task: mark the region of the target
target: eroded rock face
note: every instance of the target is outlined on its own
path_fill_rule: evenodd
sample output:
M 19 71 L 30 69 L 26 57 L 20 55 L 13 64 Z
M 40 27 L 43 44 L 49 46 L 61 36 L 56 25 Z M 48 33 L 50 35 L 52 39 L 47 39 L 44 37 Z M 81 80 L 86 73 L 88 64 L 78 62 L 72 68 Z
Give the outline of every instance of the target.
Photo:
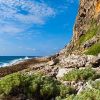
M 60 60 L 60 64 L 66 68 L 78 68 L 83 67 L 92 66 L 99 67 L 100 65 L 100 58 L 98 54 L 98 56 L 88 55 L 77 55 L 72 54 L 72 55 L 67 56 L 69 57 L 63 57 L 61 61 Z
M 86 50 L 95 44 L 98 43 L 100 44 L 100 0 L 80 0 L 80 4 L 78 13 L 74 27 L 72 41 L 62 50 L 61 50 L 60 54 L 67 55 L 74 53 L 75 54 L 80 54 L 84 53 L 85 49 Z
M 90 27 L 91 21 L 98 20 L 97 25 L 99 23 L 100 19 L 99 14 L 100 16 L 100 0 L 80 0 L 80 6 L 77 18 L 74 29 L 74 40 L 76 40 L 82 35 L 86 33 L 86 32 L 89 28 Z

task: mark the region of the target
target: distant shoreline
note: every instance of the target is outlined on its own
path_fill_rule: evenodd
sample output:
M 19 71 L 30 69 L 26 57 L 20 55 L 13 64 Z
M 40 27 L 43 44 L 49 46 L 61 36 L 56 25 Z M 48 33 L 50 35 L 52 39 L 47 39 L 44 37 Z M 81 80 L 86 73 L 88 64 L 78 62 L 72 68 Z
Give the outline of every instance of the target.
M 0 67 L 5 67 L 14 65 L 27 60 L 30 59 L 36 58 L 40 58 L 42 56 L 0 56 Z
M 11 74 L 16 72 L 21 71 L 25 69 L 29 68 L 30 65 L 35 66 L 33 65 L 45 62 L 47 62 L 51 59 L 48 57 L 49 58 L 43 57 L 39 57 L 41 58 L 36 58 L 28 59 L 22 62 L 20 62 L 17 64 L 15 64 L 10 66 L 0 67 L 0 77 L 7 76 L 5 75 Z

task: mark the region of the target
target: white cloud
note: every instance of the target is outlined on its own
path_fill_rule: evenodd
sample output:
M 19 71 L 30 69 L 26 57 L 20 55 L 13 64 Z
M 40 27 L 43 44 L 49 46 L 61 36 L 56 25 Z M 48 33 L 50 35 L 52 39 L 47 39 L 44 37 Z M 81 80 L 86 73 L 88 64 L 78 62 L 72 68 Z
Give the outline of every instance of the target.
M 42 25 L 46 23 L 46 19 L 49 17 L 51 17 L 55 16 L 55 9 L 54 9 L 50 7 L 44 2 L 37 2 L 37 0 L 0 0 L 0 34 L 5 34 L 6 33 L 8 35 L 14 35 L 16 39 L 20 39 L 25 37 L 26 38 L 30 37 L 31 36 L 27 35 L 24 34 L 28 34 L 31 27 L 31 25 Z M 32 34 L 36 34 L 37 33 L 33 31 L 36 29 L 33 29 L 32 32 Z M 0 35 L 1 36 L 3 35 Z
M 27 23 L 31 24 L 29 23 L 38 24 L 44 24 L 45 22 L 45 18 L 51 16 L 55 15 L 55 13 L 54 9 L 48 6 L 44 3 L 40 3 L 35 1 L 36 0 L 0 0 L 0 19 L 5 20 L 10 20 L 17 21 L 23 23 Z
M 0 24 L 0 34 L 2 32 L 3 33 L 7 33 L 11 35 L 16 35 L 14 34 L 19 33 L 23 31 L 23 29 L 16 27 L 18 26 L 10 25 L 5 25 L 1 26 Z

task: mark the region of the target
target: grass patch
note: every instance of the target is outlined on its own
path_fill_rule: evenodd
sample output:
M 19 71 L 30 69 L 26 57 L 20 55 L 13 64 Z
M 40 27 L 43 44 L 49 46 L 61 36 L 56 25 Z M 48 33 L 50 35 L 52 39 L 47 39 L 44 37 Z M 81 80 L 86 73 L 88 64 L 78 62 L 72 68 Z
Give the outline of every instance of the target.
M 98 44 L 95 44 L 88 49 L 85 53 L 87 55 L 98 55 L 100 52 L 100 43 L 96 43 Z
M 93 79 L 97 77 L 98 77 L 98 76 L 94 70 L 90 68 L 87 68 L 83 69 L 74 69 L 68 73 L 64 75 L 63 80 L 66 81 L 73 81 L 86 80 Z
M 91 23 L 90 29 L 85 33 L 87 34 L 82 35 L 79 40 L 79 44 L 81 44 L 85 42 L 90 39 L 97 34 L 98 30 L 100 27 L 100 26 L 97 26 L 96 23 L 92 22 L 94 23 Z
M 98 27 L 94 27 L 96 28 L 90 28 L 86 33 L 86 34 L 81 36 L 79 40 L 79 42 L 80 44 L 85 42 L 90 39 L 94 36 L 95 36 L 98 30 Z

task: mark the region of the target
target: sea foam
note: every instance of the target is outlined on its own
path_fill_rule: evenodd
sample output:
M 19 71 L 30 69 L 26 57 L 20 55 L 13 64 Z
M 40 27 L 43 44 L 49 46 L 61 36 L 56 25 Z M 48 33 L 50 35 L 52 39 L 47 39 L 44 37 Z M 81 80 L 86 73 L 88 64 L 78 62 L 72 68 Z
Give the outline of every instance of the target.
M 27 57 L 16 59 L 12 60 L 9 62 L 8 63 L 0 62 L 0 67 L 5 67 L 15 65 L 26 60 L 30 59 L 32 58 L 25 56 Z

